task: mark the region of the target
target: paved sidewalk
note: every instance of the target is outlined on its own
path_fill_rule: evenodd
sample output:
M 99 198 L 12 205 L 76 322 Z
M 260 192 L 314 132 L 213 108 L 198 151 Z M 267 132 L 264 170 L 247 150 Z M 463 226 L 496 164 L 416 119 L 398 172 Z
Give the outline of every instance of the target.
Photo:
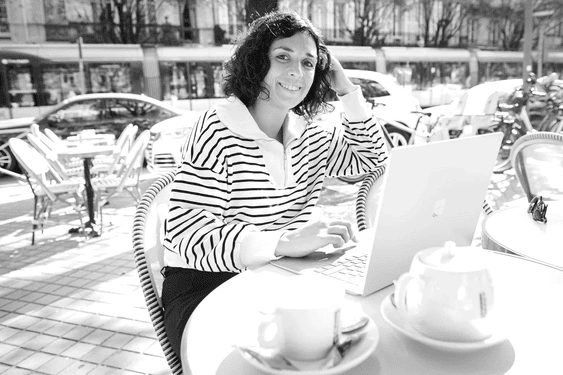
M 69 224 L 51 225 L 42 232 L 36 232 L 36 246 L 31 246 L 30 221 L 32 210 L 32 196 L 27 185 L 19 184 L 10 178 L 0 177 L 0 374 L 170 374 L 169 370 L 151 325 L 135 268 L 131 240 L 131 231 L 134 212 L 133 201 L 126 193 L 114 200 L 104 208 L 104 229 L 101 237 L 85 240 L 81 234 L 68 234 Z M 335 218 L 346 218 L 354 221 L 356 185 L 349 185 L 332 179 L 325 187 L 320 203 L 325 214 Z M 495 209 L 524 197 L 512 174 L 493 176 L 488 195 Z M 144 175 L 143 190 L 155 179 L 151 176 Z M 65 213 L 56 209 L 55 214 Z

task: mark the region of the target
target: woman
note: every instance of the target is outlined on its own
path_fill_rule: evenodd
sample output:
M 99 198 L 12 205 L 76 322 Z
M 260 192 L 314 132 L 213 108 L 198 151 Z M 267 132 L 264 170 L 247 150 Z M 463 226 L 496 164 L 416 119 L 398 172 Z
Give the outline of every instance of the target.
M 341 176 L 365 173 L 386 162 L 387 152 L 380 128 L 365 105 L 360 89 L 347 78 L 339 62 L 331 57 L 318 32 L 310 22 L 293 12 L 274 12 L 254 21 L 245 37 L 240 40 L 232 57 L 225 65 L 226 74 L 224 88 L 228 99 L 203 115 L 198 121 L 183 148 L 183 160 L 173 184 L 168 218 L 165 227 L 165 276 L 162 299 L 165 311 L 165 328 L 174 350 L 180 356 L 180 343 L 185 324 L 198 303 L 218 285 L 245 269 L 260 266 L 280 256 L 301 257 L 329 244 L 338 247 L 354 238 L 351 223 L 344 221 L 308 221 L 320 194 L 325 176 Z M 311 124 L 312 118 L 328 106 L 324 100 L 331 87 L 340 97 L 346 113 L 342 128 L 327 130 Z

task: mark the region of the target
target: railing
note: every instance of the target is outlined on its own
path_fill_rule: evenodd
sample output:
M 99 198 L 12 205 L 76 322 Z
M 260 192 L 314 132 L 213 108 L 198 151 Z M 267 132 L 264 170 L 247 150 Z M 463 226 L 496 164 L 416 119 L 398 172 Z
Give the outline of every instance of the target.
M 59 41 L 74 42 L 80 35 L 83 39 L 84 43 L 112 43 L 119 44 L 123 43 L 132 44 L 154 44 L 177 45 L 187 42 L 199 43 L 199 36 L 202 29 L 194 28 L 183 28 L 179 26 L 169 25 L 138 25 L 129 29 L 120 25 L 103 23 L 70 23 L 68 24 L 45 24 L 46 38 L 47 41 Z

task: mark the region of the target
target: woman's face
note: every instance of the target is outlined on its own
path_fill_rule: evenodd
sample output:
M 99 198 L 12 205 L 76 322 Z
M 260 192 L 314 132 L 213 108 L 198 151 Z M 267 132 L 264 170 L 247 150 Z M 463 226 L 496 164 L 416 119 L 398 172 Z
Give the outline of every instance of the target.
M 291 37 L 275 40 L 269 48 L 270 69 L 264 79 L 263 84 L 268 90 L 270 94 L 269 103 L 281 109 L 288 110 L 298 105 L 306 96 L 313 83 L 317 61 L 317 50 L 316 45 L 312 37 L 304 33 L 297 33 Z

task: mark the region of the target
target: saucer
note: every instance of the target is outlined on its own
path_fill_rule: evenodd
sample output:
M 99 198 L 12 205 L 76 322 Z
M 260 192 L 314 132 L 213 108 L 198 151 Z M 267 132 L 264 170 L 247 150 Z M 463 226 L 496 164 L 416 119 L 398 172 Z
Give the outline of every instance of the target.
M 483 340 L 466 342 L 452 341 L 444 341 L 436 339 L 423 335 L 414 329 L 409 323 L 405 321 L 403 317 L 393 305 L 389 295 L 383 301 L 381 307 L 381 312 L 384 319 L 395 329 L 411 339 L 435 348 L 446 351 L 468 351 L 486 348 L 498 344 L 507 338 L 499 332 L 495 332 L 488 338 Z
M 333 367 L 328 369 L 308 370 L 294 371 L 296 370 L 282 370 L 274 369 L 263 364 L 254 358 L 239 351 L 241 355 L 245 360 L 258 369 L 268 374 L 281 375 L 294 375 L 297 373 L 307 375 L 323 375 L 340 374 L 358 365 L 366 359 L 375 349 L 379 341 L 379 332 L 376 324 L 370 318 L 367 325 L 361 332 L 365 332 L 365 336 L 347 352 L 340 362 L 340 363 Z M 342 335 L 346 338 L 346 333 Z

